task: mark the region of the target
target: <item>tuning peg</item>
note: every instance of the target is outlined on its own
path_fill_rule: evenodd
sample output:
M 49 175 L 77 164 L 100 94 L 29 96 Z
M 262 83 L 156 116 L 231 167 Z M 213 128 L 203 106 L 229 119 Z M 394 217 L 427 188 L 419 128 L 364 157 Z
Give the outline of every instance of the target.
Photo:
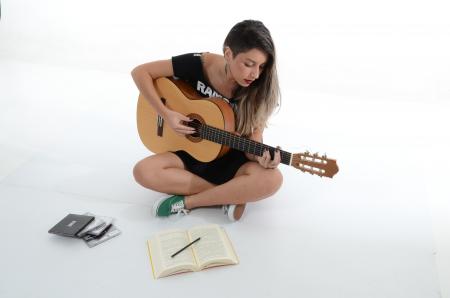
M 314 157 L 318 157 L 319 153 L 317 152 L 313 154 Z
M 327 159 L 327 157 L 326 152 L 323 156 L 322 154 L 322 158 Z

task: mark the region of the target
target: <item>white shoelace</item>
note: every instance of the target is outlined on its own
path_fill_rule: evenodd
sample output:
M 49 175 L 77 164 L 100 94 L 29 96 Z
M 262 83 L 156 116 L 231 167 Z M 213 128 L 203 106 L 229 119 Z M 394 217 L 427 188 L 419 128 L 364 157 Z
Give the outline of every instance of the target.
M 186 209 L 185 210 L 183 201 L 179 201 L 171 205 L 171 213 L 176 213 L 177 217 L 178 216 L 182 213 L 185 215 L 187 215 L 189 212 L 190 211 Z

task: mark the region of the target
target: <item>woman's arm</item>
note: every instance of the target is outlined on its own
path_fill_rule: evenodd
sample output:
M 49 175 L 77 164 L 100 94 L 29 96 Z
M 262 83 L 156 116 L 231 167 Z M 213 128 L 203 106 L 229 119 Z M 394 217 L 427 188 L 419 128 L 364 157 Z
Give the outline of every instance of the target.
M 166 60 L 162 60 L 146 63 L 138 66 L 133 69 L 131 73 L 133 79 L 140 92 L 154 108 L 157 112 L 160 115 L 164 118 L 172 129 L 178 133 L 183 134 L 190 134 L 195 132 L 195 129 L 182 124 L 182 121 L 189 121 L 191 120 L 187 117 L 166 107 L 162 102 L 153 84 L 153 80 L 160 77 L 169 77 L 174 75 L 173 65 L 171 59 Z
M 157 93 L 153 83 L 153 80 L 160 77 L 164 77 L 173 76 L 173 70 L 172 63 L 170 59 L 166 60 L 163 60 L 146 63 L 138 66 L 133 69 L 131 73 L 133 79 L 136 85 L 140 92 L 149 102 L 161 116 L 165 116 L 168 109 L 163 105 L 159 96 Z
M 259 164 L 265 168 L 276 168 L 280 162 L 281 158 L 281 155 L 279 150 L 276 151 L 274 155 L 274 159 L 272 161 L 270 154 L 268 150 L 266 150 L 261 157 L 253 154 L 245 153 L 246 156 L 249 160 L 258 162 Z M 263 141 L 263 130 L 265 129 L 255 129 L 249 139 L 262 143 Z

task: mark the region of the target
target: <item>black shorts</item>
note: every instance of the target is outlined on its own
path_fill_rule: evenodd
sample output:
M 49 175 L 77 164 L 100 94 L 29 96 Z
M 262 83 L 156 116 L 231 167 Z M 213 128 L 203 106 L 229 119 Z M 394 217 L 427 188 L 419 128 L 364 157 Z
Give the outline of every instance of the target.
M 231 149 L 225 155 L 210 162 L 201 162 L 192 157 L 191 155 L 184 151 L 178 151 L 174 152 L 183 162 L 186 169 L 192 173 L 208 181 L 209 182 L 217 185 L 225 183 L 233 178 L 240 167 L 245 163 L 249 161 L 243 152 Z

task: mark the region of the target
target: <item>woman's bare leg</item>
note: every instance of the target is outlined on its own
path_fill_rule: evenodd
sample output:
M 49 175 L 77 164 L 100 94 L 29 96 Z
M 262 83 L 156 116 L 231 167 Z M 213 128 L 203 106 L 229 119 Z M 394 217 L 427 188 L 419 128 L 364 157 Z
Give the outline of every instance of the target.
M 280 188 L 283 179 L 281 173 L 278 169 L 265 169 L 255 162 L 248 162 L 241 166 L 233 179 L 221 185 L 215 185 L 192 173 L 184 169 L 184 165 L 180 158 L 171 152 L 153 155 L 146 158 L 137 163 L 133 172 L 135 178 L 138 183 L 147 188 L 160 192 L 171 194 L 185 195 L 185 208 L 190 209 L 207 206 L 234 204 L 242 204 L 257 201 L 266 198 L 274 193 Z
M 150 156 L 138 162 L 134 168 L 133 173 L 136 181 L 144 187 L 163 193 L 185 195 L 189 195 L 198 193 L 214 187 L 215 185 L 194 174 L 184 169 L 184 165 L 180 158 L 173 153 L 168 152 Z
M 276 192 L 280 187 L 282 183 L 282 173 L 277 169 L 266 169 L 255 162 L 247 162 L 240 168 L 233 179 L 223 184 L 211 187 L 206 187 L 200 192 L 185 196 L 185 207 L 188 209 L 205 206 L 233 204 L 242 204 L 257 201 L 268 197 Z

